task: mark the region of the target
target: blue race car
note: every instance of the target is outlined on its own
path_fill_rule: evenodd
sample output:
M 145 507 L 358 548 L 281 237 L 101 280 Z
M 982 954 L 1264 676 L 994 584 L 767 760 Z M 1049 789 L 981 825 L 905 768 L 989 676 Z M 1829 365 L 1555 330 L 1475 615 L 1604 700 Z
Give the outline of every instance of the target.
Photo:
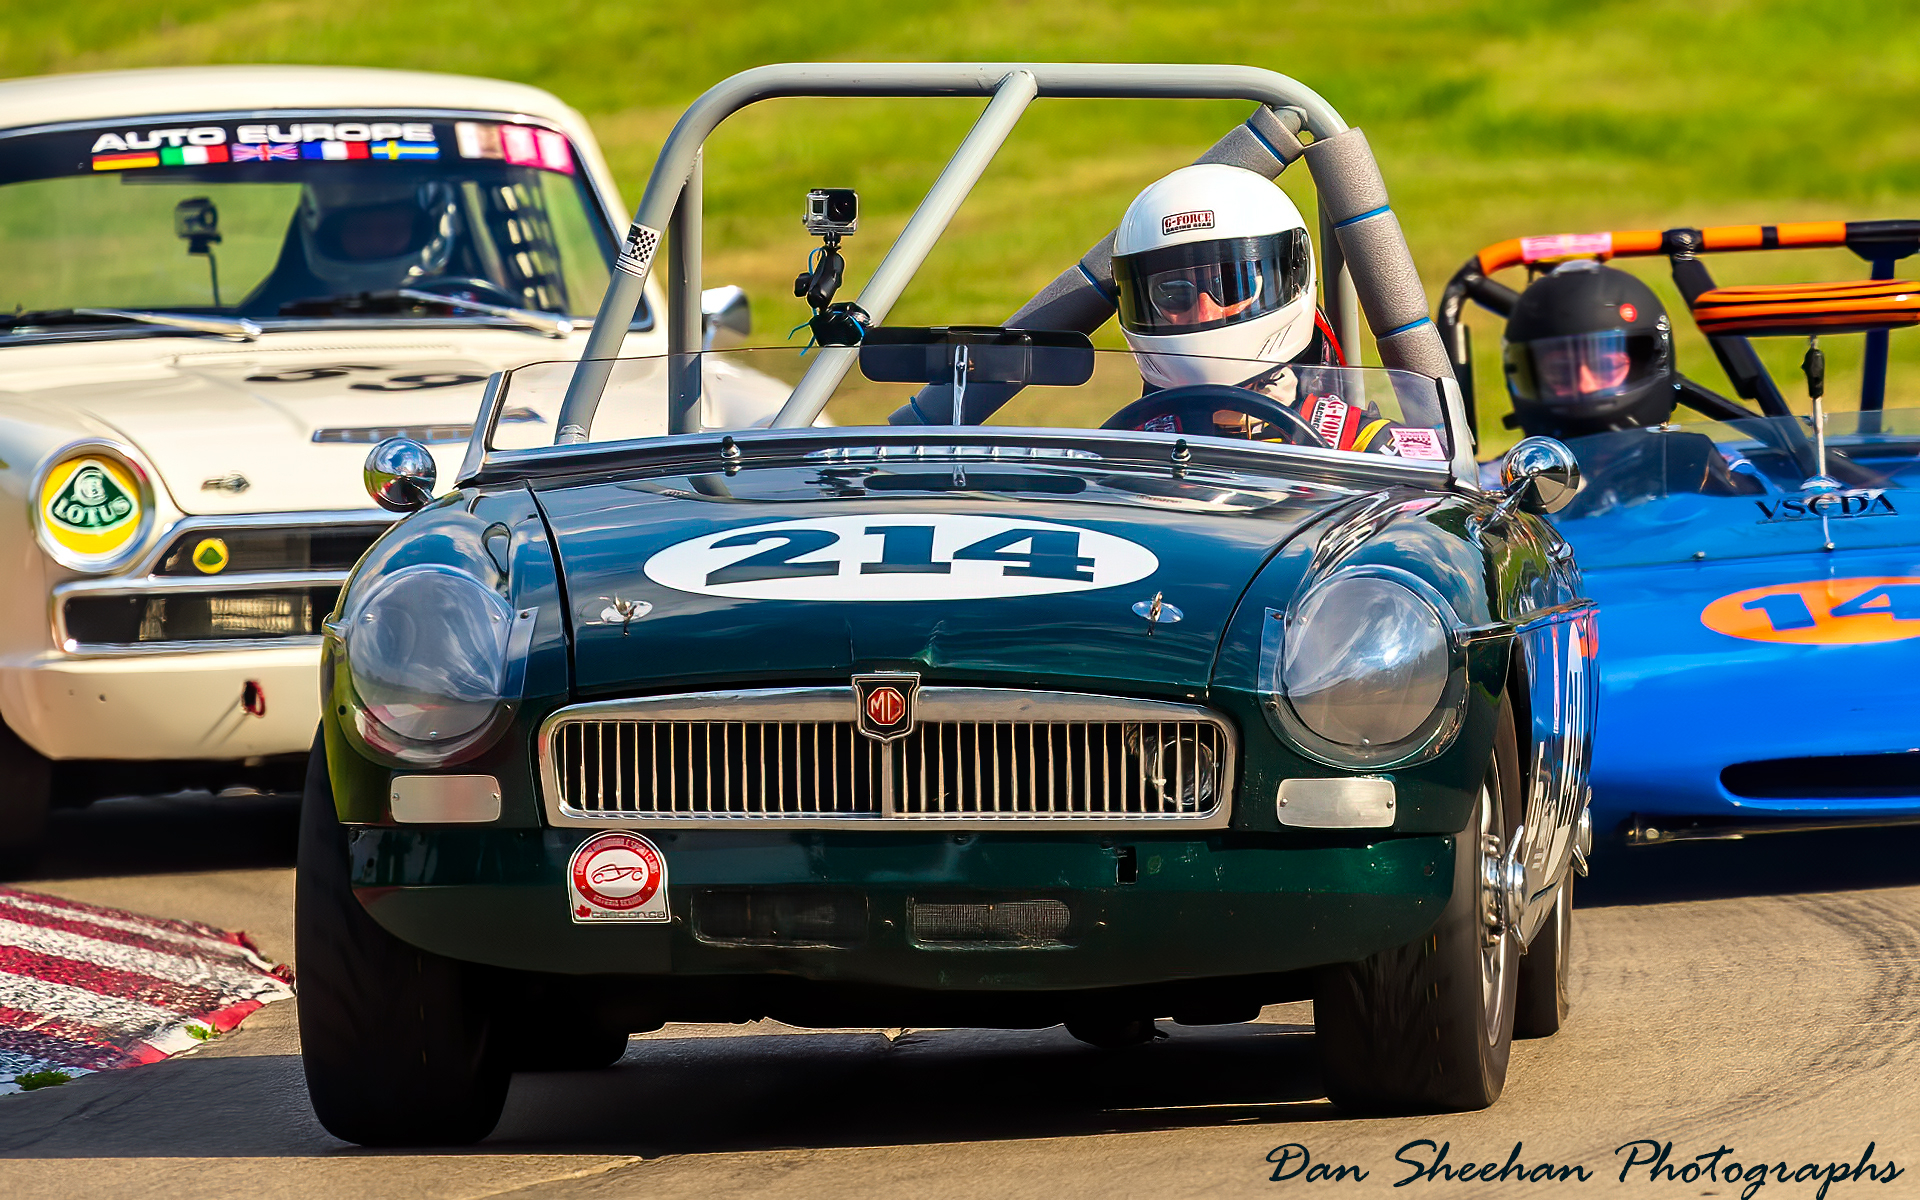
M 1920 284 L 1892 279 L 1894 263 L 1920 250 L 1920 221 L 1901 220 L 1621 232 L 1517 239 L 1484 249 L 1458 271 L 1443 294 L 1438 321 L 1464 389 L 1471 387 L 1471 347 L 1460 313 L 1468 300 L 1506 317 L 1522 295 L 1490 278 L 1497 270 L 1526 265 L 1530 276 L 1571 261 L 1662 255 L 1671 259 L 1675 283 L 1745 406 L 1674 374 L 1672 398 L 1704 421 L 1640 425 L 1568 439 L 1584 473 L 1581 494 L 1553 520 L 1572 546 L 1606 621 L 1590 806 L 1597 833 L 1638 845 L 1833 826 L 1920 823 L 1920 490 L 1920 411 L 1884 408 L 1889 330 L 1920 323 Z M 1709 252 L 1842 245 L 1872 264 L 1872 280 L 1829 284 L 1716 287 L 1698 255 Z M 1795 416 L 1747 340 L 1761 335 L 1809 339 L 1804 369 L 1814 416 Z M 1823 336 L 1866 334 L 1859 410 L 1825 414 Z M 1519 355 L 1505 353 L 1510 388 Z M 1568 370 L 1604 370 L 1597 357 Z

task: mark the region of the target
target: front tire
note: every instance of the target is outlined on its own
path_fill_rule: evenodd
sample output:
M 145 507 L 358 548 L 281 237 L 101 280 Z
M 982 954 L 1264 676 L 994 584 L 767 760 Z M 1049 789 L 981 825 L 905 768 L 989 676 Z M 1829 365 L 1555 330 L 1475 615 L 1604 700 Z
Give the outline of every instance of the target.
M 0 722 L 0 860 L 12 865 L 28 863 L 36 853 L 44 837 L 51 803 L 52 785 L 51 763 L 16 735 L 4 722 Z
M 1486 862 L 1503 860 L 1508 836 L 1520 821 L 1522 797 L 1516 736 L 1510 706 L 1501 705 L 1494 746 L 1473 817 L 1456 840 L 1452 896 L 1432 930 L 1413 943 L 1318 972 L 1315 989 L 1316 1042 L 1328 1098 L 1345 1110 L 1370 1113 L 1479 1110 L 1493 1104 L 1504 1086 L 1512 1037 L 1520 953 L 1512 933 L 1492 928 Z
M 346 832 L 337 819 L 323 743 L 316 739 L 306 779 L 297 856 L 296 911 L 297 1003 L 304 1069 L 312 1106 L 322 1125 L 337 1138 L 369 1146 L 446 1145 L 478 1141 L 493 1130 L 504 1106 L 510 1074 L 494 1042 L 492 1017 L 472 966 L 423 951 L 393 936 L 369 916 L 351 891 Z
M 1557 893 L 1553 913 L 1547 922 L 1537 933 L 1520 965 L 1514 1027 L 1515 1038 L 1536 1038 L 1550 1036 L 1561 1028 L 1569 1011 L 1570 944 L 1572 928 L 1572 895 L 1575 876 L 1570 868 Z

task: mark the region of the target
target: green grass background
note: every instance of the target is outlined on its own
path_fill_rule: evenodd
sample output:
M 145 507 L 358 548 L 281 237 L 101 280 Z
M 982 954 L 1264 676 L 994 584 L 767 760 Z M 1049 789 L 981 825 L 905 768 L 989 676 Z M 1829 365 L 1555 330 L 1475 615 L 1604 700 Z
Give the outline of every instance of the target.
M 1090 4 L 1084 0 L 983 0 L 942 6 L 856 0 L 682 4 L 424 0 L 168 0 L 140 5 L 80 0 L 51 5 L 0 2 L 0 70 L 5 76 L 212 62 L 338 63 L 452 71 L 522 80 L 554 91 L 591 117 L 630 204 L 638 200 L 653 153 L 681 109 L 702 89 L 734 70 L 782 60 L 1019 60 L 1237 62 L 1278 69 L 1309 83 L 1369 135 L 1431 294 L 1479 246 L 1517 234 L 1811 219 L 1920 216 L 1920 10 L 1902 0 L 1694 0 L 1686 5 L 1620 0 L 1394 0 L 1380 2 Z M 1244 115 L 1244 104 L 1042 101 L 1036 104 L 893 315 L 895 322 L 997 322 L 1108 229 L 1138 187 L 1191 158 Z M 771 102 L 729 121 L 709 146 L 707 282 L 739 282 L 753 292 L 759 340 L 772 344 L 806 314 L 789 289 L 808 248 L 796 218 L 808 186 L 857 186 L 864 197 L 863 231 L 849 242 L 850 282 L 857 286 L 979 110 L 978 101 Z M 1797 252 L 1710 259 L 1722 283 L 1864 276 L 1866 268 L 1844 252 Z M 1505 406 L 1495 359 L 1499 325 L 1483 316 L 1475 321 L 1486 450 L 1512 440 L 1496 423 Z M 1920 333 L 1894 337 L 1893 403 L 1920 403 Z M 1831 393 L 1848 405 L 1857 387 L 1860 337 L 1830 344 Z M 1680 361 L 1693 375 L 1725 386 L 1703 343 L 1681 319 Z M 1791 394 L 1803 346 L 1773 341 L 1762 350 Z M 1671 303 L 1678 303 L 1661 269 L 1636 267 Z M 1283 182 L 1306 206 L 1312 193 L 1298 167 Z

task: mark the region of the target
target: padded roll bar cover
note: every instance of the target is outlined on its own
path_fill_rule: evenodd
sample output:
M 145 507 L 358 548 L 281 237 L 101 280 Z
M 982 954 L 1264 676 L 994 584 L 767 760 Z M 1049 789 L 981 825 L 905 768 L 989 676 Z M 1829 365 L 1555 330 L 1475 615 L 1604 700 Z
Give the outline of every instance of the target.
M 1253 171 L 1267 178 L 1274 178 L 1303 153 L 1304 148 L 1281 117 L 1263 105 L 1247 121 L 1235 127 L 1195 161 L 1196 165 L 1205 164 L 1229 165 Z
M 1305 146 L 1304 153 L 1318 193 L 1320 206 L 1338 223 L 1387 206 L 1389 199 L 1381 174 L 1362 129 L 1352 128 Z
M 1335 233 L 1352 270 L 1354 285 L 1371 328 L 1378 336 L 1429 317 L 1424 291 L 1396 216 L 1389 210 L 1350 224 L 1337 226 Z
M 1092 334 L 1117 311 L 1112 266 L 1114 235 L 1111 231 L 1073 266 L 1059 275 L 1003 322 L 1007 327 L 1080 331 Z M 1196 160 L 1195 164 L 1221 164 L 1242 167 L 1274 180 L 1306 150 L 1296 136 L 1303 123 L 1300 111 L 1259 105 L 1247 121 L 1234 127 Z M 916 395 L 916 400 L 931 411 L 949 412 L 951 385 L 930 385 Z M 919 424 L 910 404 L 897 410 L 888 418 L 891 424 Z
M 1433 378 L 1455 378 L 1453 368 L 1436 326 L 1428 321 L 1377 341 L 1377 347 L 1383 366 L 1411 371 Z
M 1112 263 L 1114 235 L 1111 231 L 1082 257 L 1077 267 L 1066 270 L 1006 320 L 1008 327 L 1071 330 L 1092 333 L 1115 311 Z M 1222 164 L 1243 167 L 1273 180 L 1305 150 L 1295 135 L 1302 122 L 1296 109 L 1275 110 L 1262 104 L 1245 122 L 1234 127 L 1196 160 L 1196 164 Z M 1087 279 L 1096 281 L 1090 289 Z

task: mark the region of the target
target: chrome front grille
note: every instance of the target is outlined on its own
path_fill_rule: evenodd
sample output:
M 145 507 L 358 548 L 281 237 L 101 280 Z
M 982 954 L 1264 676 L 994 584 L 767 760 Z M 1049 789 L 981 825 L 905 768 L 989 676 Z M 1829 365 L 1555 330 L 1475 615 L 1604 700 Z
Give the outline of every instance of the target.
M 183 518 L 137 566 L 123 574 L 67 581 L 54 587 L 52 612 L 54 644 L 70 654 L 119 655 L 315 644 L 352 566 L 390 524 L 390 519 L 363 511 Z
M 686 817 L 713 816 L 857 815 L 878 813 L 877 792 L 870 783 L 879 770 L 880 744 L 858 736 L 852 722 L 603 719 L 564 721 L 551 732 L 552 755 L 565 808 L 592 817 L 631 815 Z
M 775 820 L 813 825 L 988 826 L 997 824 L 1165 822 L 1209 827 L 1226 823 L 1238 746 L 1230 724 L 1198 706 L 1069 693 L 930 687 L 919 691 L 917 727 L 896 742 L 873 741 L 857 729 L 852 688 L 804 688 L 657 697 L 577 706 L 554 714 L 543 726 L 540 747 L 548 814 L 557 824 L 688 824 Z
M 1173 816 L 1211 810 L 1221 789 L 1225 729 L 1211 720 L 1117 721 L 988 722 L 970 721 L 925 722 L 902 743 L 896 813 L 910 817 L 956 815 L 1007 818 Z

